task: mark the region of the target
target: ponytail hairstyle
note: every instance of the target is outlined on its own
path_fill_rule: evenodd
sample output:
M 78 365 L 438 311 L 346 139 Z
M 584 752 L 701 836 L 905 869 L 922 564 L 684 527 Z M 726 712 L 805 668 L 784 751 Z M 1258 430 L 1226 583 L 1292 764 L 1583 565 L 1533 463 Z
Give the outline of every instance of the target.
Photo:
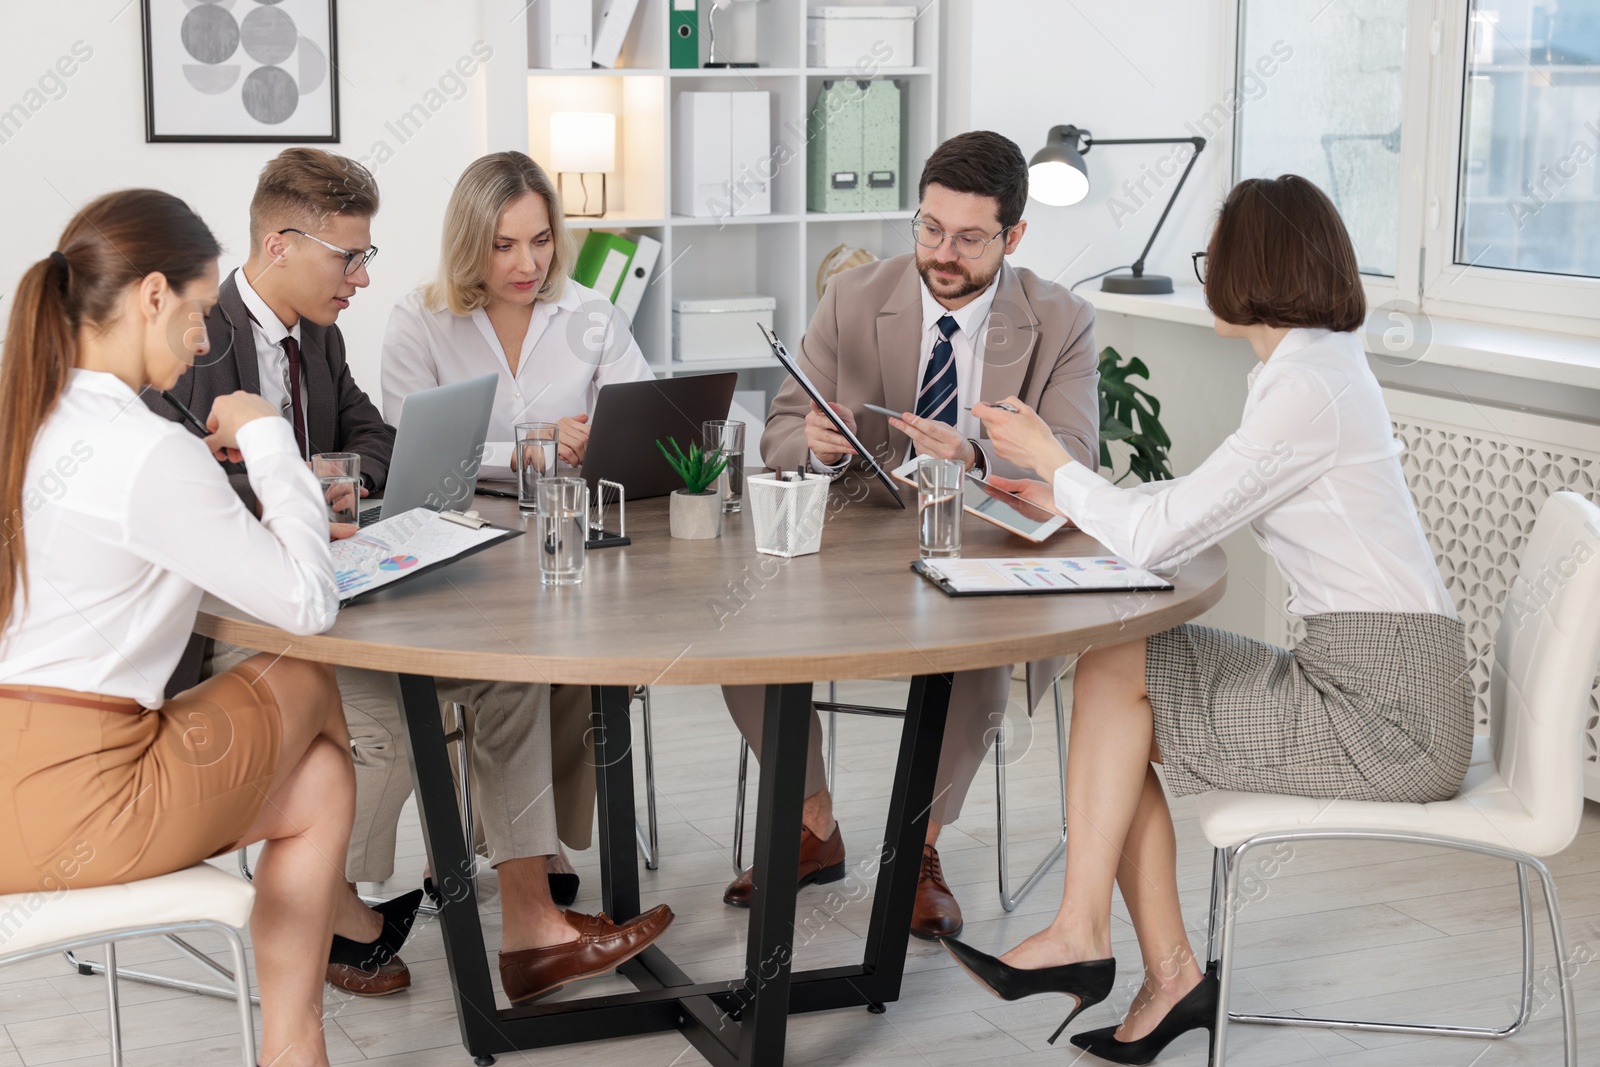
M 159 272 L 176 291 L 202 276 L 220 253 L 220 246 L 205 223 L 180 199 L 158 190 L 132 189 L 103 195 L 80 210 L 60 237 L 57 249 L 27 269 L 14 292 L 0 369 L 0 514 L 0 633 L 10 621 L 19 590 L 26 597 L 23 494 L 28 462 L 36 435 L 62 395 L 78 356 L 78 336 L 82 329 L 104 329 L 112 323 L 127 290 L 148 275 Z

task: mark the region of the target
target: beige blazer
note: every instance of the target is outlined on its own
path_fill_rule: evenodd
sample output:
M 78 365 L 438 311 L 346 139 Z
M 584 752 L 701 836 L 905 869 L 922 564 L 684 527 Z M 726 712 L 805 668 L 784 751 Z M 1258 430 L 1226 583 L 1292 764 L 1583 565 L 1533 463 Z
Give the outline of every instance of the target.
M 887 417 L 861 406 L 870 402 L 898 410 L 914 411 L 923 332 L 922 283 L 913 255 L 908 254 L 842 271 L 831 279 L 801 344 L 800 366 L 825 397 L 852 409 L 862 444 L 887 467 L 897 466 L 910 444 L 906 436 L 890 427 Z M 1093 339 L 1094 307 L 1071 292 L 1028 271 L 1004 264 L 987 324 L 981 333 L 981 399 L 992 402 L 1014 394 L 1039 413 L 1075 460 L 1097 470 L 1099 454 L 1098 358 Z M 804 424 L 811 402 L 798 384 L 789 378 L 775 396 L 761 441 L 761 453 L 768 468 L 791 470 L 808 461 Z M 1030 713 L 1065 661 L 1059 659 L 1028 664 L 1028 696 Z M 994 456 L 985 439 L 981 441 L 989 471 L 1012 477 L 1038 476 Z
M 846 270 L 831 279 L 801 344 L 800 365 L 825 397 L 852 409 L 863 445 L 887 467 L 897 466 L 909 447 L 906 435 L 890 428 L 887 417 L 862 407 L 871 402 L 897 410 L 915 411 L 916 374 L 922 353 L 922 281 L 909 254 Z M 988 321 L 981 334 L 981 399 L 992 402 L 1015 394 L 1042 416 L 1075 459 L 1097 470 L 1099 451 L 1098 359 L 1093 340 L 1094 307 L 1064 288 L 1008 264 L 1003 266 Z M 791 470 L 807 461 L 804 424 L 810 401 L 796 382 L 787 379 L 773 401 L 761 442 L 761 453 L 768 467 Z M 996 458 L 982 439 L 989 471 L 1012 477 L 1037 476 Z

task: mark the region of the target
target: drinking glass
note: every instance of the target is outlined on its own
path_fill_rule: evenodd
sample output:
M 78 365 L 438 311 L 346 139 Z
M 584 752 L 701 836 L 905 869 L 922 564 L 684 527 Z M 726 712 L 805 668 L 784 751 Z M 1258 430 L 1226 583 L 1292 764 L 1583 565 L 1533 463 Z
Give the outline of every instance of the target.
M 537 511 L 535 485 L 539 480 L 557 475 L 559 429 L 557 424 L 545 422 L 516 424 L 513 463 L 518 472 L 520 510 L 527 512 Z
M 959 459 L 940 459 L 925 456 L 920 458 L 916 470 L 918 496 L 919 548 L 922 559 L 957 558 L 961 556 L 961 527 L 965 466 Z
M 320 482 L 324 498 L 327 504 L 329 521 L 337 523 L 358 523 L 360 494 L 359 455 L 352 453 L 319 453 L 311 458 L 312 470 Z
M 576 585 L 583 581 L 585 566 L 585 546 L 587 535 L 589 496 L 587 484 L 582 478 L 568 477 L 539 478 L 535 484 L 536 510 L 535 533 L 538 540 L 541 580 L 544 585 Z
M 745 423 L 737 421 L 716 420 L 703 423 L 702 449 L 708 453 L 719 448 L 727 460 L 727 465 L 717 479 L 715 490 L 721 498 L 724 514 L 741 512 L 744 483 L 743 471 Z

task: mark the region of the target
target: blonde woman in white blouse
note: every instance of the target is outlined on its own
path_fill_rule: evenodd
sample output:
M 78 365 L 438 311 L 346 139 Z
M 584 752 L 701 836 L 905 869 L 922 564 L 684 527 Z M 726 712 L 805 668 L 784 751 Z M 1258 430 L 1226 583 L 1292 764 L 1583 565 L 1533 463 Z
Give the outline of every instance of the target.
M 624 319 L 603 296 L 569 278 L 576 254 L 553 183 L 539 165 L 522 152 L 495 153 L 473 162 L 460 177 L 447 207 L 439 272 L 435 281 L 403 297 L 391 315 L 382 350 L 382 386 L 386 420 L 398 426 L 406 397 L 418 391 L 490 373 L 499 375 L 484 464 L 486 476 L 508 474 L 514 425 L 527 422 L 559 423 L 561 461 L 574 466 L 582 463 L 588 436 L 588 415 L 601 387 L 607 384 L 650 380 L 653 375 Z
M 577 467 L 585 455 L 590 410 L 600 388 L 608 383 L 647 380 L 653 376 L 625 324 L 603 297 L 568 278 L 574 253 L 554 186 L 540 167 L 520 151 L 483 156 L 468 167 L 456 184 L 446 211 L 437 279 L 402 299 L 392 312 L 381 354 L 385 419 L 399 426 L 406 397 L 418 391 L 492 373 L 499 375 L 482 474 L 508 475 L 514 425 L 534 421 L 559 423 L 561 461 Z M 573 901 L 578 881 L 561 852 L 561 840 L 578 849 L 588 847 L 594 804 L 593 759 L 586 746 L 589 688 L 440 679 L 440 700 L 468 705 L 475 717 L 474 764 L 480 822 L 501 887 L 503 931 L 500 967 L 504 987 L 512 1002 L 525 1002 L 549 992 L 573 965 L 559 955 L 569 947 L 577 960 L 584 942 L 571 940 L 581 921 L 604 926 L 601 971 L 642 950 L 671 923 L 672 912 L 661 905 L 619 937 L 609 922 L 555 909 Z M 389 843 L 407 791 L 387 787 L 408 771 L 395 760 L 400 744 L 375 745 L 374 759 L 358 759 L 358 826 L 376 826 Z M 404 730 L 397 707 L 386 727 L 399 738 Z
M 352 821 L 353 782 L 347 732 L 330 668 L 262 653 L 166 701 L 163 690 L 186 645 L 203 591 L 296 635 L 320 632 L 335 620 L 337 601 L 323 498 L 276 406 L 248 393 L 220 396 L 203 416 L 209 433 L 168 421 L 139 402 L 144 388 L 169 389 L 208 347 L 202 316 L 218 300 L 217 244 L 207 226 L 179 199 L 154 190 L 129 190 L 100 197 L 77 213 L 52 253 L 27 269 L 12 299 L 0 385 L 0 505 L 7 520 L 0 565 L 0 894 L 37 893 L 121 883 L 166 874 L 263 839 L 251 922 L 262 1011 L 261 1062 L 290 1067 L 327 1065 L 321 1023 L 323 979 L 332 933 L 371 938 L 343 912 L 343 877 L 328 857 L 343 855 Z M 245 461 L 262 517 L 247 512 L 217 459 Z
M 1171 566 L 1246 525 L 1274 558 L 1290 589 L 1288 610 L 1303 619 L 1307 636 L 1291 651 L 1194 624 L 1084 654 L 1077 665 L 1067 783 L 1070 843 L 1062 904 L 1052 924 L 997 960 L 960 943 L 946 942 L 957 961 L 992 992 L 1011 998 L 1052 990 L 1077 997 L 1076 1012 L 1104 997 L 1111 986 L 1110 909 L 1113 879 L 1122 890 L 1145 962 L 1144 984 L 1122 1024 L 1073 1036 L 1073 1043 L 1115 1063 L 1147 1063 L 1180 1033 L 1213 1025 L 1217 978 L 1194 957 L 1179 909 L 1172 821 L 1155 762 L 1175 795 L 1220 788 L 1377 801 L 1429 802 L 1456 794 L 1470 759 L 1473 725 L 1463 630 L 1428 545 L 1400 467 L 1401 448 L 1359 338 L 1366 305 L 1353 248 L 1331 201 L 1302 177 L 1288 176 L 1236 185 L 1221 210 L 1205 259 L 1204 288 L 1220 336 L 1247 339 L 1257 358 L 1240 427 L 1189 475 L 1120 489 L 1070 459 L 1039 418 L 1013 397 L 1017 413 L 977 406 L 999 456 L 1038 472 L 1045 481 L 990 480 L 1069 517 L 1110 550 L 1141 566 Z

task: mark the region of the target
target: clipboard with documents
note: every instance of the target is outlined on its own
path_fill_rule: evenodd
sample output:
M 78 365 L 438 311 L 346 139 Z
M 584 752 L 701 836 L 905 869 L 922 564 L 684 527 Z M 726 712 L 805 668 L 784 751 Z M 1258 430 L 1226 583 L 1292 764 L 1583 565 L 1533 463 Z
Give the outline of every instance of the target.
M 918 560 L 911 568 L 948 595 L 962 596 L 1060 594 L 1092 592 L 1170 591 L 1174 588 L 1171 582 L 1116 557 L 1106 556 L 1027 558 L 957 559 Z
M 475 520 L 451 521 L 447 515 L 419 506 L 361 529 L 357 535 L 330 545 L 341 608 L 353 601 L 520 535 L 523 531 L 499 528 Z

